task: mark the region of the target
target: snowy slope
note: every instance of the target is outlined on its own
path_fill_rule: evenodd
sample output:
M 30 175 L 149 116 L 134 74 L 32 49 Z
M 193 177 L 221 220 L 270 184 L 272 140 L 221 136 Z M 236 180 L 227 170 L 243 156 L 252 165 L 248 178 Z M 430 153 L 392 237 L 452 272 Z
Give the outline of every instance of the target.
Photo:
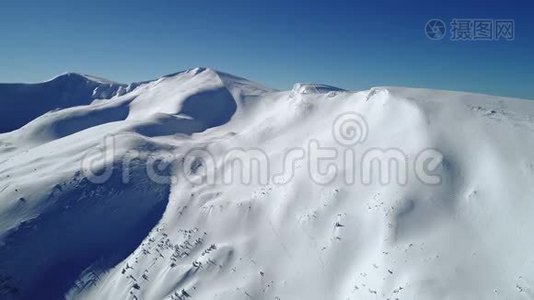
M 0 102 L 2 106 L 0 113 L 0 117 L 2 121 L 0 125 L 0 133 L 11 131 L 18 128 L 39 116 L 51 110 L 60 109 L 80 105 L 85 105 L 96 99 L 107 99 L 117 95 L 123 94 L 133 89 L 138 84 L 127 85 L 115 83 L 110 81 L 87 75 L 74 73 L 65 73 L 46 82 L 35 84 L 0 84 Z
M 534 102 L 466 93 L 390 87 L 354 92 L 320 84 L 296 84 L 291 91 L 276 91 L 238 77 L 209 69 L 195 68 L 109 94 L 94 102 L 91 95 L 80 102 L 74 100 L 38 116 L 31 114 L 31 123 L 20 120 L 2 123 L 7 132 L 0 135 L 0 299 L 454 299 L 530 299 L 534 297 L 534 255 L 529 249 L 534 243 L 533 229 L 534 159 Z M 334 161 L 340 162 L 348 150 L 360 159 L 374 149 L 402 152 L 409 167 L 416 164 L 421 153 L 438 153 L 431 175 L 440 182 L 423 181 L 415 168 L 406 170 L 406 182 L 366 182 L 365 175 L 374 166 L 356 158 L 354 170 L 341 163 L 330 179 L 322 183 L 311 170 L 310 157 L 296 161 L 289 172 L 280 172 L 288 166 L 284 156 L 296 148 L 307 154 L 315 143 L 338 154 Z M 267 177 L 240 181 L 226 158 L 232 152 L 244 161 L 262 153 L 269 163 Z M 343 116 L 357 117 L 361 131 L 344 128 L 341 140 L 336 125 Z M 154 164 L 155 158 L 162 161 L 155 176 L 146 169 Z M 87 158 L 108 156 L 87 166 Z M 0 104 L 4 112 L 5 100 L 0 87 Z M 345 174 L 356 174 L 349 184 Z M 27 88 L 41 95 L 34 84 Z M 359 136 L 357 142 L 342 140 Z M 87 169 L 100 171 L 91 175 Z

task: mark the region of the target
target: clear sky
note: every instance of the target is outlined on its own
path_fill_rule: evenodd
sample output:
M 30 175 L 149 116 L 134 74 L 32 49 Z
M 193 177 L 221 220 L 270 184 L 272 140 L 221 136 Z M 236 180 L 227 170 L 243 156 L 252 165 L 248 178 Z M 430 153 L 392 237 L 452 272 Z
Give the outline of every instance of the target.
M 196 66 L 209 67 L 251 79 L 275 88 L 288 89 L 295 82 L 319 82 L 350 89 L 365 89 L 373 86 L 392 85 L 461 90 L 534 99 L 534 8 L 525 1 L 484 0 L 480 1 L 342 1 L 216 0 L 88 1 L 66 0 L 2 0 L 0 7 L 0 82 L 34 82 L 43 81 L 66 71 L 86 73 L 122 82 L 146 80 Z M 425 37 L 425 23 L 431 18 L 441 18 L 448 26 L 453 18 L 515 19 L 515 41 L 451 41 L 448 36 L 438 42 Z

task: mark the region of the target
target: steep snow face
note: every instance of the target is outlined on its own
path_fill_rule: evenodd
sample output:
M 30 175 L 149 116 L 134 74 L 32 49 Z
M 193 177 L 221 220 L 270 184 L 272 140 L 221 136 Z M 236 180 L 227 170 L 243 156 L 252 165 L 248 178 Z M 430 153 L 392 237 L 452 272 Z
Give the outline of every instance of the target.
M 73 299 L 473 299 L 523 299 L 533 298 L 534 258 L 528 248 L 534 241 L 531 233 L 534 189 L 534 105 L 531 101 L 445 91 L 381 87 L 356 93 L 322 85 L 296 85 L 292 91 L 275 91 L 235 76 L 199 67 L 148 82 L 123 95 L 46 113 L 15 131 L 0 135 L 0 299 L 64 298 Z M 259 160 L 259 169 L 248 162 Z

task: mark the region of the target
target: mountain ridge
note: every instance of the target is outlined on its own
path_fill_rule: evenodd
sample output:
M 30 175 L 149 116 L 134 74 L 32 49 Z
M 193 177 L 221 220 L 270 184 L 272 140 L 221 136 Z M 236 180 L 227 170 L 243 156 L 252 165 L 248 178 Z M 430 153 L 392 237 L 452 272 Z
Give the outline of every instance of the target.
M 534 101 L 514 101 L 492 96 L 421 89 L 379 87 L 357 92 L 304 83 L 295 90 L 275 91 L 244 79 L 207 69 L 192 69 L 141 84 L 127 93 L 46 112 L 11 132 L 0 134 L 0 299 L 15 299 L 187 299 L 346 299 L 405 298 L 452 299 L 528 298 L 532 292 L 534 258 L 524 247 L 534 242 L 531 234 L 534 186 Z M 313 147 L 328 151 L 324 161 L 336 169 L 330 182 L 317 180 L 323 172 L 314 172 Z M 252 158 L 267 162 L 266 176 L 245 180 L 254 165 L 234 170 L 228 158 L 236 156 L 243 165 Z M 373 167 L 365 157 L 370 154 L 409 166 L 405 173 L 391 173 Z M 440 182 L 426 182 L 417 169 L 418 158 L 429 153 L 437 156 L 425 165 Z M 305 157 L 289 165 L 287 156 L 302 151 Z M 346 165 L 344 158 L 353 153 L 353 163 Z M 346 174 L 355 175 L 351 183 Z

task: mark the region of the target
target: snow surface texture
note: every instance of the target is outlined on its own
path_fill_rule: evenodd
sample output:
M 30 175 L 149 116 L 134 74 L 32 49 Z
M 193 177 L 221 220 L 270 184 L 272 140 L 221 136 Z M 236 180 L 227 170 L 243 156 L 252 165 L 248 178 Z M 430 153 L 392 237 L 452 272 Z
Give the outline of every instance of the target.
M 466 93 L 404 88 L 375 88 L 368 91 L 352 92 L 324 85 L 297 83 L 291 91 L 275 91 L 241 78 L 208 69 L 198 68 L 129 86 L 77 74 L 67 74 L 41 84 L 0 85 L 1 128 L 0 141 L 0 299 L 440 299 L 532 299 L 534 295 L 534 236 L 531 232 L 534 227 L 534 102 Z M 293 176 L 283 184 L 230 182 L 196 183 L 183 178 L 203 170 L 202 163 L 187 165 L 183 161 L 161 172 L 175 175 L 170 183 L 153 182 L 146 172 L 147 157 L 131 160 L 126 182 L 123 177 L 125 156 L 133 150 L 147 154 L 161 149 L 183 158 L 190 149 L 206 149 L 216 158 L 225 156 L 231 148 L 260 149 L 268 156 L 274 170 L 283 170 L 283 156 L 290 148 L 307 148 L 312 139 L 341 152 L 347 148 L 332 137 L 332 125 L 340 115 L 353 111 L 364 117 L 369 129 L 365 141 L 348 147 L 360 154 L 372 148 L 401 150 L 411 162 L 422 149 L 436 149 L 443 156 L 436 171 L 442 182 L 429 185 L 409 174 L 407 184 L 348 184 L 339 176 L 326 185 L 312 181 L 304 161 L 296 164 Z M 81 162 L 89 151 L 103 148 L 112 158 L 95 166 L 102 170 L 113 166 L 111 177 L 98 184 L 89 179 Z M 113 152 L 106 148 L 106 136 L 115 136 Z M 212 176 L 220 177 L 224 166 L 218 164 Z

